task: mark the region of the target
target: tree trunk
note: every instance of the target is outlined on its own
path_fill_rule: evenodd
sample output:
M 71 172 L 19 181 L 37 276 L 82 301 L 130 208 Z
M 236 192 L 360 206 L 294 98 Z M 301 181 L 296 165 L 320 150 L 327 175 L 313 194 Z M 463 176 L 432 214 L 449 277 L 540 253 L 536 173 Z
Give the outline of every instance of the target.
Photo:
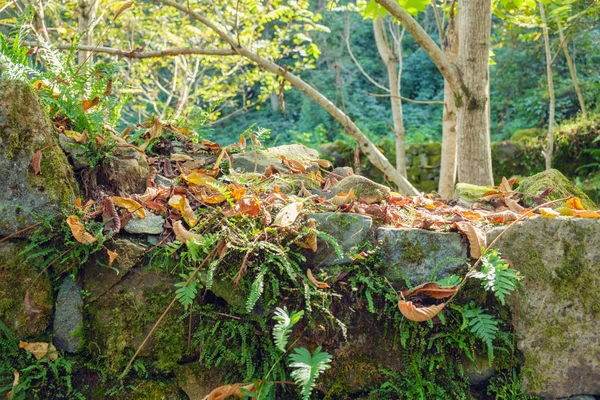
M 489 103 L 489 62 L 491 23 L 491 0 L 459 0 L 459 48 L 457 61 L 462 80 L 464 94 L 460 98 L 457 104 L 458 158 L 458 181 L 479 185 L 493 185 L 490 139 Z
M 284 68 L 237 43 L 235 39 L 205 17 L 191 10 L 185 4 L 181 4 L 173 0 L 156 0 L 161 3 L 176 8 L 194 18 L 217 34 L 220 38 L 228 43 L 238 54 L 251 60 L 262 68 L 278 75 L 289 82 L 293 86 L 304 93 L 327 111 L 344 127 L 344 131 L 358 142 L 360 149 L 374 166 L 382 171 L 390 180 L 396 184 L 401 192 L 411 195 L 418 195 L 418 191 L 400 174 L 381 152 L 343 111 L 317 90 L 301 79 Z
M 584 99 L 578 80 L 575 66 L 568 49 L 568 45 L 563 33 L 561 22 L 557 20 L 558 29 L 559 37 L 564 55 L 568 65 L 570 73 L 579 102 L 583 118 L 587 118 L 587 113 Z
M 32 6 L 34 11 L 33 19 L 32 22 L 35 30 L 46 42 L 50 42 L 50 40 L 45 23 L 45 16 L 44 7 L 42 1 L 38 0 L 24 0 L 24 4 L 27 6 Z
M 550 42 L 548 30 L 547 20 L 543 3 L 539 2 L 540 11 L 543 27 L 542 25 L 546 61 L 547 67 L 547 74 L 548 90 L 550 99 L 549 114 L 549 123 L 546 149 L 543 152 L 546 170 L 551 168 L 553 153 L 555 107 L 555 98 L 552 71 L 552 59 L 550 47 Z
M 457 152 L 456 111 L 455 96 L 447 80 L 444 80 L 444 97 L 442 145 L 440 173 L 440 177 L 438 191 L 441 196 L 449 199 L 453 194 L 457 171 Z M 450 62 L 455 62 L 458 54 L 458 28 L 456 24 L 454 12 L 450 9 L 449 21 L 443 36 L 442 47 Z
M 377 47 L 380 55 L 387 69 L 390 92 L 390 98 L 395 139 L 396 157 L 396 168 L 403 177 L 406 177 L 405 133 L 405 128 L 403 122 L 403 115 L 402 104 L 400 96 L 400 86 L 399 75 L 396 65 L 399 60 L 394 52 L 390 47 L 385 35 L 383 21 L 384 20 L 380 17 L 373 20 L 373 29 Z
M 98 6 L 98 0 L 78 0 L 78 8 L 79 12 L 78 23 L 78 31 L 80 35 L 80 44 L 84 46 L 93 46 L 93 27 L 91 24 L 95 18 Z M 78 55 L 78 63 L 81 65 L 88 61 L 92 61 L 92 53 L 84 50 L 79 50 Z

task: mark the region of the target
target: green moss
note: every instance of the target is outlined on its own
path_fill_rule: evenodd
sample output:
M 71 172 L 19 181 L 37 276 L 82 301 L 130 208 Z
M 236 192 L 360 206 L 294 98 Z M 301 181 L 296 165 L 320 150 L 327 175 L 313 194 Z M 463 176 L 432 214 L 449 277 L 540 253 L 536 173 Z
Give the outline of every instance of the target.
M 174 400 L 182 398 L 179 392 L 179 390 L 175 382 L 162 380 L 160 381 L 147 380 L 145 381 L 137 381 L 132 383 L 131 387 L 131 391 L 120 396 L 123 400 Z
M 550 169 L 530 177 L 522 181 L 519 185 L 518 189 L 525 197 L 526 202 L 533 205 L 533 197 L 537 196 L 546 189 L 554 188 L 550 194 L 544 199 L 548 200 L 555 200 L 573 195 L 580 198 L 583 204 L 588 209 L 595 210 L 599 208 L 584 192 L 571 182 L 559 171 L 554 169 Z
M 409 240 L 404 240 L 398 244 L 402 250 L 402 262 L 418 264 L 426 258 L 426 254 L 421 243 L 417 242 L 413 242 Z
M 529 128 L 525 129 L 521 129 L 514 132 L 511 137 L 511 141 L 527 140 L 532 138 L 536 138 L 541 136 L 544 134 L 544 130 L 539 128 Z

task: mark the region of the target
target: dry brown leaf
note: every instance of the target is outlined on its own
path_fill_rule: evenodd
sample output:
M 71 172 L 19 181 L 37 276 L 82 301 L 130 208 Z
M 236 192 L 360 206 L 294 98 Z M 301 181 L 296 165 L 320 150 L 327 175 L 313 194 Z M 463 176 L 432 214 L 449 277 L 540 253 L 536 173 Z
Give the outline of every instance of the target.
M 234 209 L 237 213 L 245 214 L 249 216 L 258 216 L 260 213 L 260 199 L 255 195 L 253 196 L 247 196 L 242 198 L 235 204 Z
M 491 222 L 496 223 L 502 223 L 514 221 L 518 219 L 519 217 L 515 212 L 508 210 L 503 211 L 489 214 L 485 216 L 486 219 Z
M 23 349 L 33 354 L 37 360 L 44 359 L 53 360 L 57 360 L 58 356 L 57 350 L 55 346 L 49 343 L 43 342 L 35 342 L 27 343 L 29 342 L 19 341 L 19 348 Z
M 205 174 L 199 173 L 201 172 L 194 171 L 187 175 L 181 173 L 181 177 L 187 182 L 195 185 L 199 185 L 214 184 L 218 183 L 217 180 L 212 177 Z
M 301 163 L 295 160 L 291 160 L 282 155 L 283 156 L 280 156 L 282 164 L 286 166 L 290 169 L 291 172 L 296 173 L 298 174 L 303 172 L 306 171 L 306 167 Z
M 310 282 L 312 282 L 317 288 L 322 289 L 326 289 L 331 287 L 327 284 L 327 283 L 319 281 L 314 277 L 310 268 L 308 269 L 307 270 L 307 276 Z
M 112 266 L 114 262 L 118 256 L 118 253 L 107 249 L 107 253 L 109 257 L 109 261 L 108 265 L 111 266 Z
M 513 199 L 509 198 L 505 198 L 504 201 L 508 208 L 512 211 L 518 213 L 525 211 L 525 208 L 520 205 Z
M 273 222 L 273 226 L 287 227 L 293 224 L 296 220 L 299 214 L 303 207 L 303 203 L 299 202 L 295 202 L 282 208 L 276 216 Z
M 194 159 L 190 156 L 186 154 L 171 154 L 170 159 L 170 161 L 177 162 L 193 161 Z
M 146 218 L 146 212 L 142 205 L 135 200 L 118 196 L 112 196 L 111 199 L 116 206 L 127 209 L 127 211 L 131 213 L 135 213 L 138 218 L 142 219 Z
M 215 153 L 219 153 L 221 151 L 221 147 L 218 143 L 212 142 L 208 140 L 203 139 L 201 142 L 201 146 L 206 148 Z
M 20 374 L 18 370 L 14 370 L 13 373 L 13 382 L 12 389 L 6 394 L 6 398 L 8 399 L 12 398 L 13 392 L 14 390 L 17 386 L 19 382 L 20 376 Z
M 425 307 L 421 307 L 417 308 L 411 301 L 400 300 L 398 303 L 399 311 L 408 319 L 417 322 L 423 322 L 433 318 L 445 307 L 445 303 L 438 304 Z
M 580 199 L 576 197 L 574 197 L 566 201 L 566 206 L 571 209 L 574 210 L 586 210 L 586 209 L 583 205 Z
M 317 237 L 316 232 L 312 231 L 307 234 L 307 235 L 304 241 L 296 241 L 295 243 L 300 247 L 312 250 L 314 252 L 318 251 L 317 250 Z M 308 225 L 308 228 L 315 229 L 316 225 L 315 221 L 311 219 Z
M 482 254 L 482 250 L 486 248 L 486 237 L 482 231 L 471 224 L 466 222 L 457 222 L 456 225 L 459 231 L 466 235 L 469 241 L 470 247 L 470 252 L 471 258 L 476 259 L 480 258 Z
M 31 164 L 35 174 L 38 175 L 42 175 L 41 168 L 42 151 L 40 150 L 36 152 L 35 152 L 32 157 Z
M 430 297 L 437 299 L 444 299 L 453 296 L 458 290 L 458 286 L 441 286 L 435 282 L 428 282 L 417 286 L 403 294 L 406 298 L 410 299 L 410 297 L 415 296 L 420 294 L 424 294 Z
M 311 160 L 311 162 L 317 163 L 319 166 L 327 169 L 328 168 L 333 168 L 333 164 L 330 161 L 322 159 L 317 159 L 315 160 Z
M 350 187 L 350 191 L 347 193 L 340 193 L 330 199 L 330 202 L 337 206 L 340 206 L 345 205 L 349 203 L 355 198 L 354 189 Z
M 97 96 L 91 100 L 83 100 L 82 105 L 84 111 L 86 111 L 99 104 L 99 97 Z
M 238 398 L 242 398 L 246 396 L 239 390 L 242 388 L 247 390 L 256 392 L 253 384 L 245 384 L 237 383 L 235 384 L 222 386 L 215 389 L 201 400 L 225 400 L 231 396 L 234 396 Z
M 118 214 L 115 208 L 114 203 L 110 197 L 105 197 L 103 200 L 103 205 L 102 218 L 104 223 L 105 223 L 104 227 L 105 231 L 112 230 L 115 235 L 120 232 L 121 226 L 121 222 Z
M 195 213 L 191 207 L 188 200 L 186 196 L 178 195 L 174 195 L 169 199 L 168 203 L 171 207 L 181 212 L 182 215 L 187 224 L 192 228 L 197 224 L 198 220 Z
M 66 221 L 71 230 L 72 234 L 79 243 L 86 244 L 90 244 L 96 242 L 98 239 L 89 233 L 85 231 L 85 226 L 79 220 L 78 216 L 73 215 L 68 217 L 67 217 Z
M 125 3 L 116 11 L 116 12 L 113 18 L 113 22 L 126 10 L 132 6 L 133 6 L 134 2 L 133 1 L 129 1 Z
M 202 236 L 191 232 L 186 229 L 181 221 L 175 221 L 172 225 L 172 229 L 176 236 L 176 239 L 184 243 L 192 239 L 198 242 L 202 241 Z

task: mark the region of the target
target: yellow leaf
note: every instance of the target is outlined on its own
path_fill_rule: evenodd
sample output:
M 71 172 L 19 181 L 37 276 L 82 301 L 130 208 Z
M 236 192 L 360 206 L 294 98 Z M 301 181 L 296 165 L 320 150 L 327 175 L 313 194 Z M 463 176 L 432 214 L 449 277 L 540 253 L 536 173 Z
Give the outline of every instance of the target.
M 186 197 L 181 195 L 173 195 L 169 200 L 168 204 L 173 208 L 181 212 L 182 215 L 187 224 L 191 227 L 193 227 L 197 224 L 198 220 Z
M 111 198 L 115 205 L 119 207 L 127 209 L 131 213 L 135 213 L 138 218 L 142 219 L 146 218 L 146 212 L 142 205 L 141 205 L 136 201 L 132 199 L 120 197 L 121 196 L 112 196 Z
M 586 210 L 586 209 L 582 204 L 581 200 L 579 198 L 575 197 L 566 201 L 566 206 L 573 210 Z
M 37 360 L 44 359 L 53 360 L 57 360 L 58 356 L 57 350 L 54 345 L 44 342 L 35 342 L 27 343 L 29 342 L 19 341 L 19 347 L 33 354 Z
M 193 172 L 188 175 L 182 174 L 181 175 L 181 176 L 186 182 L 197 185 L 211 184 L 215 184 L 218 183 L 216 179 L 207 175 L 201 174 L 197 172 Z
M 585 218 L 600 218 L 600 214 L 596 212 L 589 210 L 572 210 L 573 215 L 574 217 Z
M 322 289 L 330 288 L 330 287 L 327 283 L 319 281 L 314 277 L 310 268 L 308 269 L 307 270 L 307 276 L 310 282 L 311 281 L 317 288 Z
M 549 218 L 554 218 L 562 214 L 550 208 L 544 207 L 539 209 L 541 215 L 542 215 Z
M 85 226 L 80 221 L 78 217 L 74 215 L 67 217 L 66 221 L 71 230 L 72 234 L 79 243 L 86 244 L 90 244 L 96 242 L 97 238 L 85 231 Z
M 273 224 L 275 226 L 284 227 L 288 227 L 294 223 L 303 207 L 303 203 L 296 202 L 283 207 L 280 211 L 275 218 Z
M 115 260 L 118 256 L 118 253 L 115 252 L 107 249 L 107 253 L 109 257 L 109 261 L 108 265 L 111 266 L 112 266 Z
M 556 210 L 560 215 L 565 216 L 572 216 L 573 214 L 572 209 L 566 206 L 560 206 L 562 207 L 557 207 Z
M 78 143 L 81 143 L 87 140 L 87 136 L 83 133 L 79 133 L 75 131 L 71 130 L 65 130 L 64 133 L 66 136 L 74 140 Z

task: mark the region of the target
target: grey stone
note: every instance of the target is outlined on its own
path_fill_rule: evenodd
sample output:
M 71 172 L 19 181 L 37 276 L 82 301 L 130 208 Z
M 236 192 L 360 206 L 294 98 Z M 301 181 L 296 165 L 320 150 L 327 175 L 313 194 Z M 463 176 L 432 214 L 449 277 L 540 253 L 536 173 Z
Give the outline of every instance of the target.
M 146 218 L 142 219 L 137 218 L 135 215 L 124 227 L 125 231 L 131 234 L 158 234 L 162 233 L 165 220 L 162 216 L 157 215 L 150 212 L 146 212 Z
M 319 154 L 317 150 L 312 149 L 300 144 L 293 144 L 274 147 L 262 150 L 253 151 L 249 151 L 232 155 L 233 165 L 234 169 L 238 171 L 255 172 L 262 173 L 272 164 L 282 171 L 286 171 L 289 169 L 281 163 L 280 157 L 283 156 L 287 159 L 300 162 L 305 166 L 309 166 L 312 160 L 319 159 Z
M 475 362 L 469 359 L 462 360 L 462 365 L 464 373 L 468 380 L 471 385 L 481 385 L 487 382 L 496 372 L 494 367 L 489 362 L 488 358 L 484 356 L 474 353 Z
M 118 191 L 123 195 L 129 195 L 139 193 L 144 193 L 146 186 L 146 179 L 151 171 L 145 155 L 130 147 L 116 147 L 113 151 L 113 155 L 115 159 L 112 163 L 112 173 L 109 179 L 116 186 Z
M 337 167 L 332 170 L 330 175 L 338 179 L 342 179 L 349 176 L 354 175 L 354 170 L 350 167 Z
M 99 261 L 106 265 L 108 264 L 108 255 L 104 252 L 88 262 L 84 268 L 83 288 L 90 293 L 86 301 L 91 303 L 103 295 L 115 285 L 120 282 L 129 271 L 138 264 L 147 249 L 143 246 L 126 239 L 117 239 L 112 242 L 106 243 L 106 247 L 112 251 L 116 252 L 118 256 L 114 261 L 111 268 L 98 264 Z
M 316 254 L 310 252 L 309 257 L 309 261 L 315 265 L 329 266 L 347 264 L 352 260 L 349 257 L 353 248 L 361 245 L 370 238 L 371 234 L 372 221 L 371 217 L 350 213 L 323 212 L 325 213 L 316 213 L 307 215 L 307 219 L 315 219 L 316 229 L 332 236 L 337 242 L 343 253 L 343 257 L 338 259 L 332 246 L 324 241 L 319 240 Z
M 199 400 L 203 399 L 212 391 L 223 384 L 226 371 L 222 369 L 214 368 L 202 371 L 197 363 L 187 363 L 179 366 L 175 372 L 179 387 L 186 394 L 190 400 Z
M 538 217 L 515 225 L 502 236 L 495 246 L 525 276 L 524 287 L 519 289 L 517 295 L 510 298 L 509 306 L 513 312 L 513 322 L 520 335 L 517 344 L 524 357 L 524 388 L 528 394 L 557 398 L 578 394 L 600 395 L 600 290 L 600 222 L 596 219 L 568 218 L 564 217 L 550 218 Z M 497 237 L 504 228 L 496 228 L 487 233 L 488 244 Z
M 376 237 L 381 244 L 381 257 L 388 266 L 386 276 L 392 280 L 408 280 L 411 284 L 415 285 L 447 277 L 466 265 L 467 251 L 467 242 L 457 233 L 451 233 L 431 231 L 419 229 L 395 228 L 388 228 L 382 227 L 377 230 Z
M 57 298 L 55 315 L 54 320 L 54 338 L 53 342 L 58 349 L 73 353 L 77 352 L 80 348 L 82 341 L 81 337 L 83 325 L 83 302 L 80 289 L 69 275 L 63 281 L 60 286 Z
M 164 186 L 169 187 L 171 186 L 173 182 L 172 179 L 167 178 L 161 175 L 157 174 L 154 179 L 156 184 Z
M 370 179 L 357 175 L 351 175 L 343 179 L 330 188 L 331 192 L 335 194 L 342 193 L 347 193 L 353 188 L 354 193 L 358 199 L 369 204 L 378 203 L 386 199 L 392 190 L 390 188 L 372 181 Z
M 76 141 L 63 134 L 59 134 L 58 138 L 61 149 L 69 156 L 73 166 L 75 170 L 79 170 L 90 166 L 89 161 L 85 155 L 85 150 L 81 147 L 82 145 L 75 142 Z
M 79 191 L 70 165 L 64 153 L 60 150 L 53 126 L 45 114 L 37 96 L 28 84 L 18 81 L 0 81 L 0 168 L 3 188 L 0 192 L 0 236 L 6 236 L 40 221 L 42 216 L 54 214 L 72 204 Z M 38 150 L 42 150 L 41 175 L 36 175 L 32 167 L 32 157 Z M 32 230 L 28 230 L 23 236 L 31 234 Z

